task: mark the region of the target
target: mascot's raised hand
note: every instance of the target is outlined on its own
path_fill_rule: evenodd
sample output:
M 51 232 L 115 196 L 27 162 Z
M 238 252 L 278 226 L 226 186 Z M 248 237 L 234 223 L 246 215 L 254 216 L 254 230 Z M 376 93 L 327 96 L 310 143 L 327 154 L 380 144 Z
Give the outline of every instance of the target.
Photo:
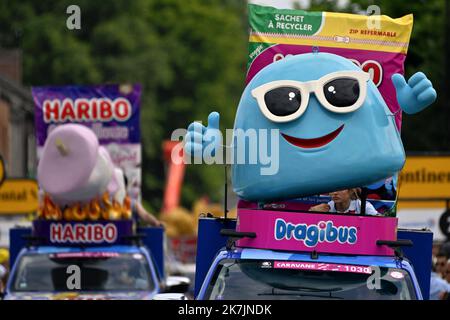
M 184 139 L 185 144 L 184 149 L 187 155 L 197 158 L 203 157 L 205 158 L 214 157 L 216 153 L 222 144 L 222 136 L 219 127 L 220 116 L 218 112 L 211 112 L 208 117 L 208 124 L 206 127 L 198 122 L 193 122 L 189 125 L 187 134 Z
M 433 103 L 437 99 L 437 94 L 431 82 L 423 72 L 417 72 L 406 82 L 405 78 L 400 74 L 395 74 L 391 77 L 396 90 L 397 100 L 400 106 L 405 113 L 412 114 L 419 112 Z

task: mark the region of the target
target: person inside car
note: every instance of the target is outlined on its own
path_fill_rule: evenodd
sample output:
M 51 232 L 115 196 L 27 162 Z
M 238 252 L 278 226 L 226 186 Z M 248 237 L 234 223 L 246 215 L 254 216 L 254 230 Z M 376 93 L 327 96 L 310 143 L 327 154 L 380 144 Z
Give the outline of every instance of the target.
M 129 290 L 133 289 L 140 290 L 145 290 L 148 286 L 148 281 L 142 277 L 139 264 L 128 261 L 121 261 L 118 267 L 113 274 L 113 278 L 115 285 L 118 289 L 125 289 Z
M 361 201 L 358 195 L 358 188 L 353 188 L 351 189 L 347 189 L 331 192 L 330 195 L 332 200 L 327 203 L 324 203 L 313 206 L 308 211 L 326 212 L 335 213 L 340 213 L 361 214 Z M 366 201 L 366 209 L 365 213 L 368 215 L 379 215 L 379 214 L 370 202 Z

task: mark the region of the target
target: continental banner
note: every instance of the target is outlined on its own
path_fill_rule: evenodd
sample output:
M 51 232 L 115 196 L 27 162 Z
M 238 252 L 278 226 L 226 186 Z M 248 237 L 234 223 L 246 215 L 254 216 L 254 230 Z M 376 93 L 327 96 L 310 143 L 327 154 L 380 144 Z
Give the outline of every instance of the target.
M 28 179 L 6 179 L 0 186 L 0 214 L 26 214 L 35 212 L 38 208 L 38 185 L 36 180 Z
M 399 208 L 422 208 L 445 207 L 445 199 L 450 199 L 450 155 L 448 156 L 408 156 L 404 167 L 399 176 Z M 430 201 L 434 199 L 439 201 Z

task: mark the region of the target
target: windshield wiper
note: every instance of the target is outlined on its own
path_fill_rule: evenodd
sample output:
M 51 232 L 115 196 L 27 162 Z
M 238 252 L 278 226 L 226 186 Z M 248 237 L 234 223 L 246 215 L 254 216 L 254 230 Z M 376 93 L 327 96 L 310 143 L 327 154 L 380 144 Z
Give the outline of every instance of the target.
M 315 288 L 305 287 L 297 287 L 294 292 L 288 292 L 284 293 L 280 292 L 275 292 L 275 288 L 272 288 L 272 291 L 267 293 L 258 293 L 258 296 L 304 296 L 324 298 L 340 299 L 344 299 L 345 298 L 334 296 L 332 296 L 332 293 L 337 291 L 341 291 L 343 289 L 341 288 L 319 289 Z M 328 295 L 329 296 L 312 294 L 313 293 L 326 293 L 330 294 Z
M 268 292 L 270 293 L 258 293 L 258 296 L 291 296 L 310 297 L 315 297 L 327 299 L 345 299 L 341 297 L 332 296 L 332 292 L 328 292 L 329 294 L 328 296 L 324 295 L 318 295 L 307 293 L 299 293 L 301 292 L 293 293 L 272 293 Z
M 335 292 L 344 290 L 340 287 L 331 288 L 323 289 L 308 287 L 285 287 L 283 288 L 279 288 L 283 290 L 295 291 L 299 291 L 318 292 Z M 271 290 L 274 291 L 275 287 Z

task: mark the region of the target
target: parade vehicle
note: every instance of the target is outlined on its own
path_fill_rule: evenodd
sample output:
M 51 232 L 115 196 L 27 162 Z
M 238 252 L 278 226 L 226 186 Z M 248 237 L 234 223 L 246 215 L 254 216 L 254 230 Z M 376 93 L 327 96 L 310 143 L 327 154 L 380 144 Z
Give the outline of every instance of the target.
M 426 231 L 397 230 L 398 220 L 395 216 L 397 190 L 396 175 L 405 162 L 405 154 L 394 120 L 368 74 L 358 70 L 352 62 L 336 55 L 314 53 L 303 54 L 273 63 L 260 71 L 245 89 L 236 115 L 235 129 L 247 130 L 251 128 L 275 130 L 281 136 L 278 141 L 278 170 L 267 175 L 267 163 L 232 163 L 233 188 L 240 198 L 236 221 L 207 219 L 200 222 L 198 239 L 195 293 L 197 299 L 420 299 L 428 298 L 431 260 L 432 234 Z M 335 190 L 348 190 L 363 185 L 360 210 L 345 214 L 311 212 L 311 208 L 322 203 L 329 205 L 331 198 L 323 195 Z M 216 140 L 208 140 L 209 131 L 218 129 L 218 115 L 213 113 L 209 118 L 210 126 L 201 128 L 197 122 L 190 126 L 186 138 L 185 151 L 190 154 L 210 147 Z M 421 101 L 414 95 L 422 92 L 416 88 L 412 88 L 405 83 L 404 89 L 409 97 L 404 103 L 410 108 L 422 108 L 433 101 Z M 425 93 L 435 97 L 435 91 L 422 73 L 411 77 L 426 80 L 419 85 Z M 365 215 L 368 195 L 378 213 L 373 216 Z M 320 86 L 326 91 L 341 91 L 338 97 L 321 95 Z M 235 134 L 234 145 L 235 155 L 241 147 Z M 301 81 L 285 80 L 286 74 Z M 335 105 L 347 105 L 348 111 Z M 246 143 L 245 152 L 252 152 Z M 304 135 L 312 138 L 295 138 Z
M 135 203 L 126 187 L 124 171 L 115 165 L 108 150 L 100 144 L 93 130 L 85 126 L 70 123 L 57 126 L 49 133 L 42 150 L 38 166 L 38 181 L 41 189 L 40 204 L 31 228 L 14 228 L 10 230 L 10 263 L 12 267 L 5 294 L 5 299 L 152 299 L 158 295 L 180 290 L 185 293 L 188 289 L 189 279 L 180 277 L 166 277 L 164 271 L 163 246 L 163 228 L 138 228 L 138 222 Z
M 405 80 L 403 65 L 412 26 L 412 16 L 396 19 L 382 16 L 382 30 L 407 28 L 391 44 L 369 35 L 369 40 L 351 36 L 345 43 L 336 43 L 339 34 L 351 34 L 352 28 L 363 29 L 368 17 L 357 15 L 287 10 L 250 6 L 249 11 L 256 10 L 257 18 L 250 20 L 250 47 L 256 50 L 250 54 L 247 84 L 240 99 L 235 118 L 232 142 L 223 149 L 219 123 L 220 115 L 216 112 L 209 113 L 207 126 L 197 122 L 191 123 L 184 138 L 184 152 L 196 158 L 200 157 L 208 163 L 221 163 L 219 157 L 226 152 L 231 171 L 233 190 L 240 199 L 235 220 L 224 218 L 204 218 L 199 221 L 195 291 L 196 299 L 391 299 L 400 300 L 427 299 L 429 294 L 431 263 L 432 233 L 426 230 L 400 230 L 396 216 L 397 176 L 406 161 L 400 134 L 402 112 L 416 114 L 436 101 L 437 93 L 424 73 L 418 72 Z M 273 24 L 280 15 L 302 16 L 317 29 L 314 34 L 293 34 Z M 361 188 L 361 199 L 353 199 L 355 205 L 337 214 L 327 193 Z M 366 69 L 360 59 L 373 58 L 384 71 L 380 74 Z M 281 53 L 287 54 L 281 60 L 276 57 Z M 314 210 L 320 203 L 325 210 Z M 368 201 L 376 208 L 369 211 Z
M 190 280 L 182 277 L 167 277 L 164 272 L 163 249 L 163 229 L 154 227 L 150 228 L 139 228 L 134 233 L 131 220 L 104 221 L 90 222 L 35 220 L 32 228 L 14 228 L 10 230 L 11 244 L 11 272 L 4 295 L 5 300 L 46 299 L 97 300 L 106 299 L 146 300 L 151 299 L 170 299 L 172 292 L 187 292 Z
M 432 233 L 425 230 L 397 230 L 397 218 L 393 217 L 307 212 L 296 209 L 288 212 L 290 204 L 285 201 L 283 210 L 277 209 L 238 208 L 238 220 L 211 218 L 200 219 L 195 290 L 197 299 L 204 300 L 306 299 L 416 300 L 428 298 L 430 271 Z M 327 198 L 322 196 L 318 202 Z

